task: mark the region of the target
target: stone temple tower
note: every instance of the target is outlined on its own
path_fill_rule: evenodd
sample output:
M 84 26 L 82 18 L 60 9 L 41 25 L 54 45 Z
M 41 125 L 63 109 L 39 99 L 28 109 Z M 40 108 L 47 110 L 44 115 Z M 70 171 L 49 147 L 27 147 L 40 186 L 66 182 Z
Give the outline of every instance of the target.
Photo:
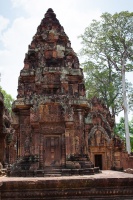
M 68 37 L 65 33 L 56 16 L 52 9 L 49 8 L 37 29 L 37 31 L 29 47 L 24 60 L 24 68 L 21 70 L 18 82 L 18 92 L 17 99 L 13 105 L 13 110 L 14 114 L 13 125 L 16 131 L 17 145 L 17 160 L 13 167 L 11 174 L 14 175 L 23 175 L 24 171 L 28 171 L 28 174 L 42 176 L 49 173 L 58 173 L 67 175 L 72 174 L 93 174 L 97 170 L 90 161 L 88 157 L 88 132 L 84 125 L 87 123 L 88 118 L 86 118 L 88 111 L 90 110 L 88 102 L 85 95 L 85 88 L 83 74 L 82 70 L 79 66 L 79 61 L 76 54 L 71 47 L 71 44 Z

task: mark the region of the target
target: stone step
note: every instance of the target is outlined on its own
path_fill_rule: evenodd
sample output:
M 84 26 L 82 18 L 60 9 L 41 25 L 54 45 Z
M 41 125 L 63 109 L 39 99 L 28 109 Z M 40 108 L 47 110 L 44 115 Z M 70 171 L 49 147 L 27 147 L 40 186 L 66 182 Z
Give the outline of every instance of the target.
M 49 175 L 49 173 L 45 174 L 44 172 L 44 177 L 60 177 L 62 175 L 60 174 L 54 174 L 50 173 Z
M 52 172 L 48 171 L 50 172 L 44 172 L 44 175 L 49 174 L 54 174 L 57 175 L 62 173 L 60 172 Z
M 51 168 L 47 167 L 49 168 L 46 167 L 44 170 L 44 177 L 56 177 L 61 176 L 62 172 L 61 173 L 61 168 L 54 167 L 56 168 L 50 167 Z

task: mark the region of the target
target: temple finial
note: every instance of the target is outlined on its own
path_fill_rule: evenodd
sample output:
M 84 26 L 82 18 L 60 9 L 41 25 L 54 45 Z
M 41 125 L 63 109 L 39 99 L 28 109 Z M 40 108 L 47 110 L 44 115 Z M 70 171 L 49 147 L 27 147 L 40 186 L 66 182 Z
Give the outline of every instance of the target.
M 56 15 L 53 10 L 52 8 L 49 8 L 46 13 L 45 15 L 46 19 L 48 17 L 53 17 L 51 18 L 56 17 Z

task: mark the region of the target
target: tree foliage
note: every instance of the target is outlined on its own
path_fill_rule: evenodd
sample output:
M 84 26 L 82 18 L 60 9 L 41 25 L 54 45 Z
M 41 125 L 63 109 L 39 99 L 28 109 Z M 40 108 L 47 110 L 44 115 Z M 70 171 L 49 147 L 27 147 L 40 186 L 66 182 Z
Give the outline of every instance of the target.
M 12 104 L 14 100 L 10 94 L 7 94 L 5 90 L 4 91 L 0 85 L 0 92 L 3 94 L 4 98 L 4 103 L 5 107 L 10 111 L 8 112 L 11 112 L 12 106 Z
M 122 116 L 117 124 L 116 122 L 116 125 L 114 129 L 115 134 L 119 136 L 123 139 L 125 140 L 125 130 L 124 119 Z M 129 122 L 129 128 L 130 138 L 131 150 L 133 153 L 133 117 Z
M 132 66 L 133 58 L 133 13 L 126 12 L 122 12 L 112 15 L 108 13 L 103 13 L 100 21 L 93 20 L 91 24 L 86 28 L 84 34 L 80 36 L 82 43 L 83 47 L 81 50 L 81 55 L 84 56 L 84 61 L 83 65 L 85 73 L 86 84 L 86 88 L 88 91 L 87 95 L 90 99 L 92 96 L 96 96 L 102 98 L 113 115 L 118 114 L 123 108 L 122 104 L 123 100 L 122 93 L 123 95 L 122 83 L 121 85 L 122 79 L 122 65 L 124 61 L 125 71 L 129 71 L 133 70 L 133 64 Z M 126 84 L 126 89 L 129 95 L 129 102 L 132 103 L 131 98 L 132 85 L 129 83 Z

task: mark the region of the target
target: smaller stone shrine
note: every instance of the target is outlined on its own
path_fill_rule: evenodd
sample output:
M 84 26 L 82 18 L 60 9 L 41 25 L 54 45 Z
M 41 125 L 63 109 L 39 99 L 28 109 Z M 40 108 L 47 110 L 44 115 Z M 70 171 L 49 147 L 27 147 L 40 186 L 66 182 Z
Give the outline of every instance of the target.
M 49 8 L 37 29 L 37 33 L 34 36 L 24 60 L 24 68 L 21 70 L 18 82 L 18 95 L 16 100 L 13 105 L 13 126 L 16 131 L 17 145 L 17 160 L 11 171 L 11 176 L 23 176 L 27 170 L 28 176 L 42 176 L 52 174 L 68 175 L 77 174 L 93 174 L 99 171 L 99 167 L 95 168 L 88 156 L 88 133 L 85 128 L 85 119 L 90 108 L 90 106 L 85 95 L 85 88 L 83 74 L 82 70 L 79 66 L 79 61 L 76 54 L 71 47 L 71 44 L 68 37 L 65 33 L 63 28 L 57 19 L 55 14 L 52 9 Z
M 124 141 L 114 134 L 113 130 L 115 121 L 113 117 L 111 115 L 108 108 L 105 105 L 101 100 L 95 97 L 89 101 L 91 106 L 91 110 L 88 114 L 88 125 L 86 126 L 88 130 L 88 140 L 89 156 L 91 160 L 95 165 L 95 166 L 99 166 L 101 170 L 109 170 L 115 166 L 115 168 L 120 169 L 121 169 L 125 166 L 123 157 L 124 158 L 127 153 L 125 149 L 125 145 Z

